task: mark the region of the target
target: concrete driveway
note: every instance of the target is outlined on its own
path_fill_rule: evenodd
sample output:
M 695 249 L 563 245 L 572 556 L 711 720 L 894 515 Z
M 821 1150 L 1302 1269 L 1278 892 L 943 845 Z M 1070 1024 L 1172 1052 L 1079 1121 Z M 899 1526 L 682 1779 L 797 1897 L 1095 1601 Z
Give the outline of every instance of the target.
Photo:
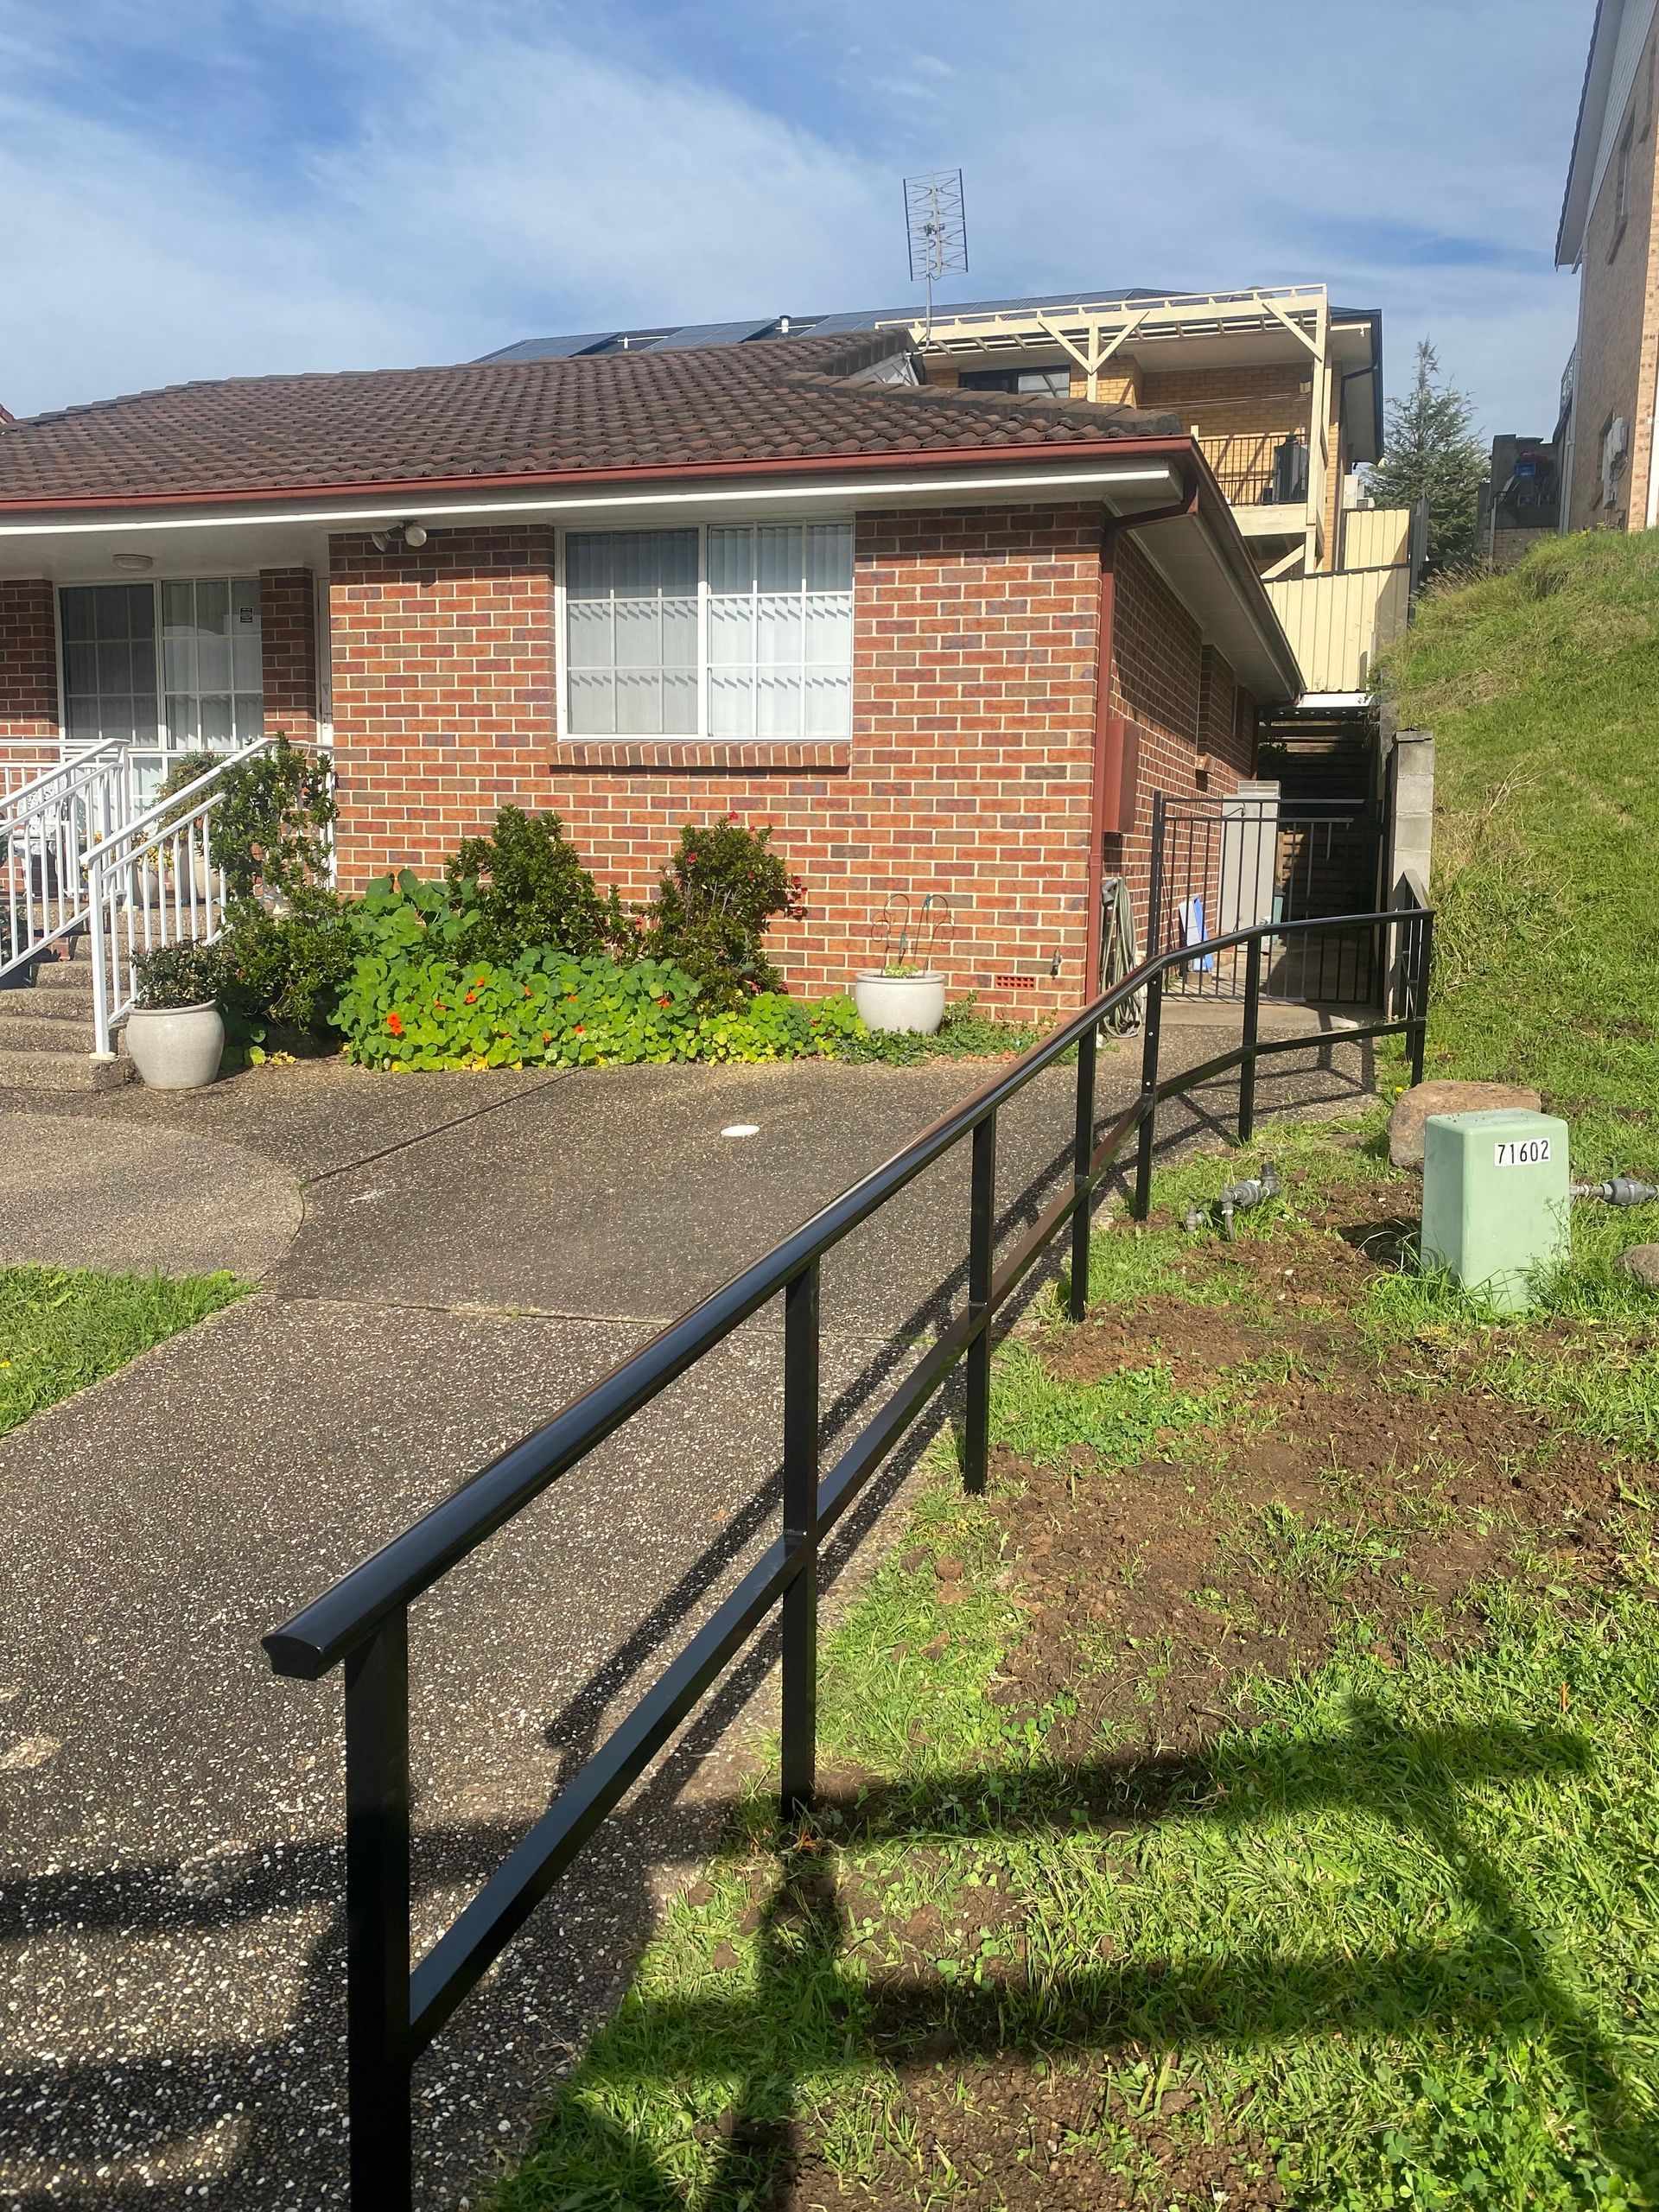
M 8 1645 L 0 1690 L 1 1931 L 10 1984 L 0 2101 L 0 2204 L 311 2209 L 343 2203 L 340 1685 L 278 1683 L 264 1667 L 258 1635 L 965 1094 L 989 1071 L 949 1063 L 906 1071 L 819 1066 L 390 1078 L 328 1063 L 249 1074 L 198 1094 L 0 1101 L 0 1253 L 94 1265 L 236 1266 L 258 1293 L 0 1441 Z M 764 1313 L 426 1599 L 413 1616 L 419 1915 L 428 1941 L 773 1532 L 780 1360 L 776 1322 Z M 423 2063 L 419 2094 L 422 2203 L 455 2207 L 531 2129 L 538 2097 L 623 1983 L 661 1891 L 696 1854 L 731 1786 L 728 1743 L 766 1675 L 764 1653 L 663 1763 Z M 958 1153 L 849 1240 L 825 1271 L 825 1432 L 843 1433 L 961 1294 L 967 1160 Z M 998 1160 L 1003 1233 L 1029 1217 L 1065 1159 L 1071 1121 L 1067 1071 L 1040 1077 L 1005 1118 Z M 1356 1096 L 1364 1070 L 1342 1048 L 1287 1057 L 1261 1103 L 1318 1111 Z M 1138 1064 L 1126 1052 L 1104 1062 L 1101 1112 L 1133 1094 Z M 1205 1107 L 1171 1109 L 1164 1141 L 1186 1143 L 1212 1125 Z M 832 1571 L 904 1477 L 899 1466 L 839 1547 Z M 1181 1040 L 1193 1064 L 1219 1044 L 1196 1031 Z

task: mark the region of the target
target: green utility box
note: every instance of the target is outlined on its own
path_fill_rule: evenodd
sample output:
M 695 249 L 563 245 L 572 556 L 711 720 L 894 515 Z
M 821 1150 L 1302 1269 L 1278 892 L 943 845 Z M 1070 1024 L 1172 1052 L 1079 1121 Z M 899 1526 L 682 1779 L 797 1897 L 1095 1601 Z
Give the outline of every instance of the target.
M 1530 1301 L 1530 1277 L 1566 1260 L 1571 1245 L 1567 1126 L 1559 1118 L 1524 1110 L 1500 1109 L 1429 1116 L 1425 1124 L 1421 1254 L 1425 1266 L 1446 1268 L 1459 1282 L 1484 1294 L 1503 1312 L 1522 1311 Z

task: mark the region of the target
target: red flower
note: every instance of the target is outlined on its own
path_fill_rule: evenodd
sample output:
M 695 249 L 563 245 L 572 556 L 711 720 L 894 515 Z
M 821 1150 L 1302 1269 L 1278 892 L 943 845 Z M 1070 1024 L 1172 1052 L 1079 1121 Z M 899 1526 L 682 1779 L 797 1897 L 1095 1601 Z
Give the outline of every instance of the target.
M 666 995 L 658 999 L 658 1002 L 660 1007 L 667 1007 L 670 1004 L 670 1000 Z
M 387 1027 L 393 1037 L 401 1037 L 404 1033 L 404 1025 L 401 1015 L 397 1011 L 394 1010 L 388 1016 Z
M 585 1025 L 578 1023 L 574 1027 L 574 1033 L 578 1034 L 584 1033 L 585 1028 Z

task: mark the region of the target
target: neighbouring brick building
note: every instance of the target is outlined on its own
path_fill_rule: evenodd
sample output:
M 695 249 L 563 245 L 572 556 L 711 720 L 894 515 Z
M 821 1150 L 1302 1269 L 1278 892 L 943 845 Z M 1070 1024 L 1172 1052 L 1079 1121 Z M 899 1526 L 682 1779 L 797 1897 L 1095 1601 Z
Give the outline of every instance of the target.
M 1176 416 L 1142 406 L 925 385 L 911 378 L 903 333 L 826 334 L 784 347 L 731 346 L 190 385 L 0 426 L 0 789 L 63 750 L 119 741 L 156 776 L 181 751 L 238 745 L 271 728 L 332 744 L 341 812 L 337 850 L 346 887 L 404 864 L 430 872 L 504 802 L 556 810 L 599 878 L 643 898 L 684 822 L 728 811 L 771 823 L 809 901 L 776 946 L 791 984 L 837 989 L 869 958 L 888 894 L 944 893 L 954 913 L 938 954 L 952 988 L 1030 1013 L 1078 1003 L 1094 976 L 1102 875 L 1122 874 L 1145 895 L 1154 791 L 1229 792 L 1252 772 L 1257 714 L 1297 695 L 1300 675 L 1245 542 L 1202 451 Z
M 1578 340 L 1562 387 L 1562 415 L 1554 442 L 1561 456 L 1560 529 L 1653 527 L 1659 519 L 1659 469 L 1655 469 L 1655 410 L 1659 408 L 1659 236 L 1655 219 L 1659 182 L 1655 114 L 1659 48 L 1653 0 L 1599 0 L 1556 243 L 1556 264 L 1579 271 L 1580 283 Z

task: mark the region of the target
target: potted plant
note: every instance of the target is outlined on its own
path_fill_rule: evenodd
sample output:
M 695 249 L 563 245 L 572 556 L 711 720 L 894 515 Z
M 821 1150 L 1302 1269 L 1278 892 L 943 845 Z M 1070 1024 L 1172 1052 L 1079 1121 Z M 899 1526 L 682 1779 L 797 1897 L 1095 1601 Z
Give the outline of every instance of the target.
M 219 1004 L 224 982 L 222 957 L 214 944 L 188 942 L 153 949 L 137 961 L 138 997 L 124 1028 L 125 1047 L 144 1084 L 152 1089 L 186 1090 L 209 1084 L 217 1076 L 225 1042 L 225 1027 Z
M 854 995 L 858 1013 L 869 1030 L 886 1033 L 906 1032 L 931 1035 L 940 1026 L 945 1005 L 945 975 L 931 964 L 934 943 L 950 912 L 949 900 L 938 893 L 925 897 L 913 931 L 911 925 L 909 898 L 895 893 L 887 901 L 882 921 L 882 958 L 880 966 L 856 972 Z

